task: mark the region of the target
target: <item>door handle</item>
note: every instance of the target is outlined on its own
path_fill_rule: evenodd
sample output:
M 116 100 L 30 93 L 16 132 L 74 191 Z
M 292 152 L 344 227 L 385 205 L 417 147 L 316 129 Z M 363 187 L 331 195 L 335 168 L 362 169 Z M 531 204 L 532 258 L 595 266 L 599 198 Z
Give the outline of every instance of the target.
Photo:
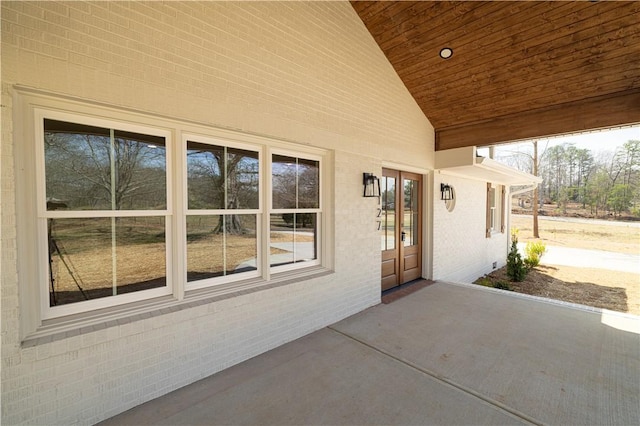
M 401 241 L 404 242 L 405 240 L 406 234 L 403 230 L 401 233 Z

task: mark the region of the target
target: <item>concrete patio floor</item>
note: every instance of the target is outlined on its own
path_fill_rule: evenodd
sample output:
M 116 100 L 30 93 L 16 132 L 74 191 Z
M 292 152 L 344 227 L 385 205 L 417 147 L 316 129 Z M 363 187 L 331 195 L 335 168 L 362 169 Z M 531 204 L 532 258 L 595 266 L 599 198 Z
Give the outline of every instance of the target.
M 321 330 L 128 411 L 102 423 L 106 425 L 168 425 L 223 424 L 296 425 L 313 424 L 351 425 L 380 424 L 394 425 L 417 424 L 558 424 L 569 425 L 638 424 L 640 417 L 640 317 L 565 304 L 476 286 L 438 282 L 388 304 L 381 304 Z

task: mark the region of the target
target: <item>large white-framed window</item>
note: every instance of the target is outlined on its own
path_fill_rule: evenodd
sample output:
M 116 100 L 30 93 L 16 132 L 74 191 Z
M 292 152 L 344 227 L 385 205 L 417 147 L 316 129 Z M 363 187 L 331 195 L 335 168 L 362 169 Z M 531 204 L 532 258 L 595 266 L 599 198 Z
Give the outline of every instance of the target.
M 188 289 L 199 288 L 240 279 L 261 276 L 261 242 L 262 194 L 261 187 L 262 165 L 262 147 L 242 144 L 201 136 L 185 135 L 186 193 L 185 201 L 186 219 L 186 277 Z
M 16 97 L 16 187 L 21 323 L 21 336 L 40 336 L 99 323 L 103 317 L 111 320 L 195 300 L 242 292 L 274 282 L 286 283 L 325 272 L 333 265 L 327 229 L 333 229 L 323 208 L 324 191 L 331 186 L 330 173 L 325 172 L 331 158 L 331 151 L 284 141 L 65 98 L 20 88 Z
M 41 316 L 45 319 L 87 311 L 173 293 L 169 277 L 172 225 L 170 176 L 171 134 L 161 129 L 37 108 L 35 112 L 36 134 L 37 225 L 40 282 L 48 284 L 41 286 Z
M 320 264 L 320 241 L 322 217 L 321 191 L 321 157 L 310 155 L 301 155 L 290 151 L 272 150 L 270 158 L 270 212 L 269 219 L 270 233 L 269 237 L 270 247 L 269 264 L 273 272 L 288 270 Z

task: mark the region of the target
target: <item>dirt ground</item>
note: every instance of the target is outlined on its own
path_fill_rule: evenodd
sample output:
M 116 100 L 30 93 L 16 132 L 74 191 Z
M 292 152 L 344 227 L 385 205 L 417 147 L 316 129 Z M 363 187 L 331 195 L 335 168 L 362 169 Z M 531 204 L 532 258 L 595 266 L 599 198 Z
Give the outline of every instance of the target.
M 540 265 L 529 272 L 523 282 L 510 282 L 505 268 L 498 269 L 487 276 L 492 283 L 498 282 L 507 283 L 512 291 L 600 308 L 640 315 L 640 275 L 624 272 L 620 272 L 591 268 L 580 268 L 558 265 Z
M 640 254 L 640 228 L 628 226 L 615 226 L 598 223 L 592 224 L 561 222 L 547 220 L 543 217 L 539 217 L 539 239 L 533 238 L 533 227 L 532 218 L 512 215 L 511 228 L 517 228 L 519 232 L 518 238 L 520 242 L 541 241 L 550 246 L 555 246 L 607 251 L 631 254 Z M 632 223 L 627 222 L 622 224 L 628 225 Z
M 510 282 L 506 274 L 506 267 L 493 272 L 487 276 L 484 284 L 506 283 L 513 291 L 606 309 L 640 315 L 640 274 L 591 268 L 580 268 L 558 265 L 550 266 L 540 265 L 529 272 L 524 281 L 519 283 Z M 549 246 L 557 246 L 608 251 L 631 254 L 640 254 L 640 228 L 596 224 L 553 222 L 540 217 L 539 226 L 540 240 Z M 536 241 L 532 235 L 532 218 L 512 216 L 512 228 L 518 228 L 519 242 Z M 481 277 L 476 283 L 482 282 Z

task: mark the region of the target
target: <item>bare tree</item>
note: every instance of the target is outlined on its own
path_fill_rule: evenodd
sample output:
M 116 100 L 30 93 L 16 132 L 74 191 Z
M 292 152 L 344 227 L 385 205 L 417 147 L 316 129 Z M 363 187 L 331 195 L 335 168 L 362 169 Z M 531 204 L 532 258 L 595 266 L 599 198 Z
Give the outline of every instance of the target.
M 532 143 L 532 151 L 530 151 L 524 147 L 515 150 L 507 151 L 508 155 L 505 162 L 513 166 L 522 171 L 530 173 L 535 176 L 539 176 L 539 170 L 542 159 L 544 158 L 547 151 L 548 141 L 541 154 L 539 154 L 538 147 L 538 140 L 534 140 Z M 532 204 L 531 202 L 533 219 L 533 234 L 534 238 L 539 238 L 538 212 L 540 204 L 540 199 L 539 186 L 538 185 L 533 189 Z
M 533 223 L 533 238 L 539 238 L 539 225 L 538 220 L 539 198 L 539 189 L 537 184 L 533 191 L 532 209 Z M 538 176 L 538 141 L 536 140 L 531 143 L 533 143 L 532 166 L 532 173 L 534 176 Z

